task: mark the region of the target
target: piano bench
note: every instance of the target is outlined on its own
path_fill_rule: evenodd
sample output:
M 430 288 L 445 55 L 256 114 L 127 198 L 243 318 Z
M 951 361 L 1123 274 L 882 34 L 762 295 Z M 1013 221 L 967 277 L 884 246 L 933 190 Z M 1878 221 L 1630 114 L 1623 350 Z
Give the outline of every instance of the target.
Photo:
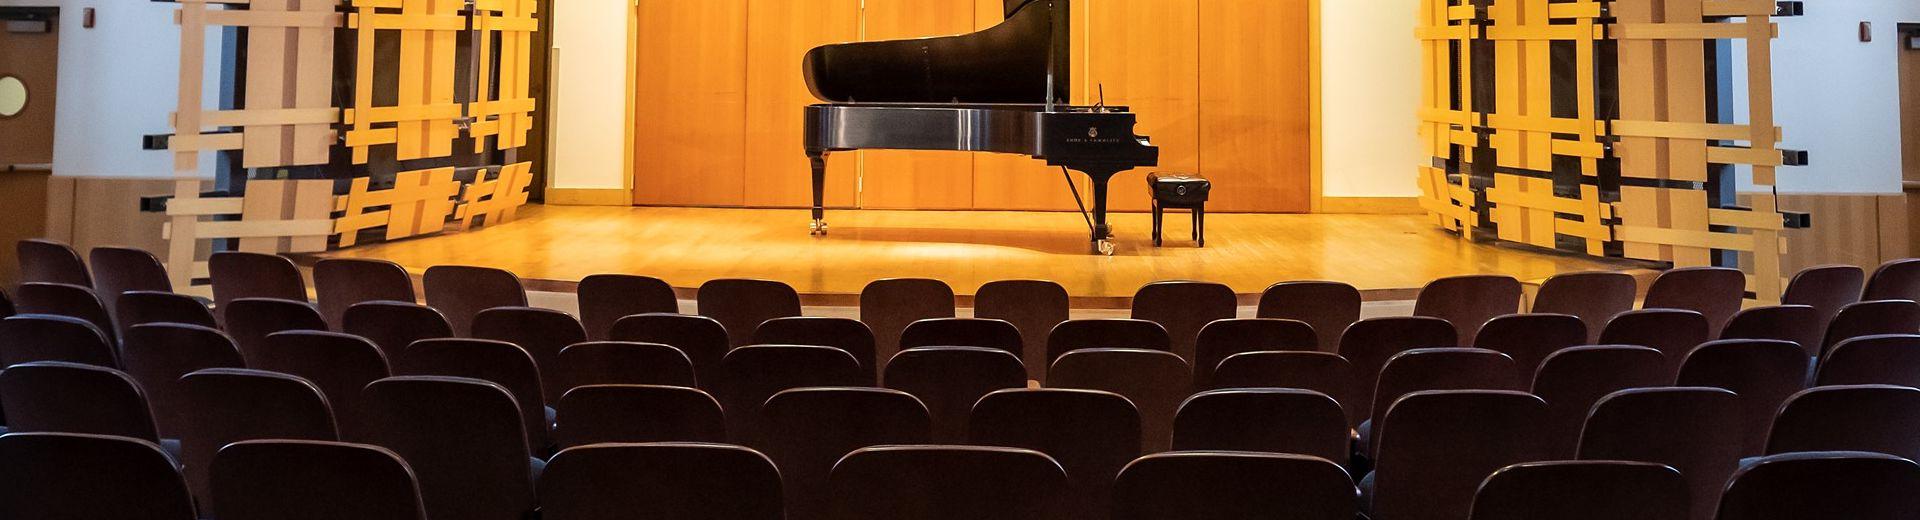
M 1194 174 L 1156 172 L 1148 175 L 1147 179 L 1152 197 L 1152 208 L 1153 238 L 1155 247 L 1162 247 L 1163 210 L 1169 208 L 1190 210 L 1193 216 L 1192 237 L 1198 247 L 1204 247 L 1204 226 L 1205 204 L 1211 188 L 1209 180 Z

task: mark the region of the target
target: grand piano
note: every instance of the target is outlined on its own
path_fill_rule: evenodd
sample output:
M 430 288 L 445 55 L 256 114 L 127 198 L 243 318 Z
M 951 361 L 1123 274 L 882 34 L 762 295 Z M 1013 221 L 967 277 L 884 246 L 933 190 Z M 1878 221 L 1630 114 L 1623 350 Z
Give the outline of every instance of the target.
M 1158 164 L 1158 150 L 1145 137 L 1133 134 L 1137 117 L 1123 106 L 1069 106 L 1070 0 L 1005 0 L 1005 21 L 991 28 L 967 35 L 827 45 L 809 50 L 803 64 L 806 82 L 814 96 L 826 102 L 805 107 L 804 146 L 811 160 L 813 196 L 811 234 L 826 235 L 823 204 L 826 164 L 831 152 L 867 149 L 938 150 L 1019 154 L 1046 161 L 1048 165 L 1084 173 L 1090 179 L 1092 208 L 1088 221 L 1092 251 L 1112 255 L 1112 234 L 1106 218 L 1108 182 L 1115 173 Z

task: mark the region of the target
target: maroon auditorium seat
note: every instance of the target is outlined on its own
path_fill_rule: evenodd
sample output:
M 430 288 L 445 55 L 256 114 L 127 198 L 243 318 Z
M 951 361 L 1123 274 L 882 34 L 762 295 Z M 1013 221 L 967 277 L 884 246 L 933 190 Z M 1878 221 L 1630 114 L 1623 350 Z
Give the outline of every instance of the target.
M 248 367 L 299 376 L 316 385 L 326 397 L 340 425 L 350 424 L 355 420 L 362 391 L 371 382 L 391 376 L 388 358 L 371 342 L 364 338 L 347 334 L 316 331 L 288 331 L 268 335 L 263 347 L 255 357 L 248 360 Z
M 1702 386 L 1723 388 L 1739 393 L 1744 424 L 1743 455 L 1751 456 L 1760 454 L 1764 448 L 1767 430 L 1780 406 L 1792 395 L 1806 387 L 1809 370 L 1809 360 L 1798 346 L 1788 342 L 1765 340 L 1722 340 L 1701 345 L 1688 356 L 1676 382 L 1677 386 Z
M 827 317 L 796 317 L 771 318 L 760 324 L 752 334 L 749 344 L 762 345 L 779 344 L 824 346 L 838 348 L 847 352 L 857 360 L 864 371 L 869 375 L 862 384 L 871 386 L 877 380 L 879 367 L 886 357 L 878 357 L 875 336 L 868 326 L 860 321 L 847 318 Z
M 148 324 L 133 327 L 123 345 L 123 355 L 126 372 L 141 386 L 147 397 L 161 436 L 169 438 L 178 438 L 191 428 L 190 403 L 181 377 L 198 370 L 213 368 L 242 368 L 246 365 L 234 342 L 219 330 L 193 325 L 165 324 Z
M 749 344 L 751 336 L 762 323 L 775 318 L 801 316 L 801 308 L 797 292 L 789 285 L 778 281 L 743 279 L 715 279 L 702 284 L 696 296 L 699 315 L 712 318 L 724 326 L 733 348 Z
M 1844 518 L 1850 520 L 1899 520 L 1920 518 L 1920 495 L 1913 492 L 1920 487 L 1920 466 L 1913 461 L 1883 454 L 1852 452 L 1811 452 L 1776 455 L 1762 458 L 1736 473 L 1720 498 L 1717 520 L 1820 520 Z
M 705 389 L 712 390 L 720 375 L 720 363 L 731 347 L 726 329 L 716 320 L 707 317 L 673 314 L 644 314 L 621 318 L 609 332 L 609 339 L 617 341 L 664 344 L 680 350 L 692 362 L 698 384 Z
M 497 307 L 524 307 L 528 305 L 526 292 L 519 278 L 507 270 L 470 266 L 432 266 L 422 275 L 426 304 L 442 312 L 458 337 L 470 337 L 472 322 L 481 311 Z
M 129 291 L 119 296 L 114 313 L 120 337 L 125 337 L 129 328 L 138 325 L 153 323 L 170 323 L 196 325 L 218 329 L 219 325 L 211 311 L 204 303 L 189 296 L 173 293 L 146 291 Z
M 522 520 L 535 510 L 533 463 L 520 413 L 509 390 L 491 382 L 457 377 L 420 376 L 387 378 L 368 385 L 363 393 L 359 415 L 345 430 L 347 440 L 391 449 L 412 467 L 419 482 L 425 506 L 430 518 L 455 518 L 477 520 Z
M 1375 434 L 1379 444 L 1370 497 L 1370 517 L 1401 520 L 1452 520 L 1467 517 L 1476 490 L 1487 477 L 1508 465 L 1551 459 L 1544 438 L 1548 407 L 1541 399 L 1521 392 L 1473 390 L 1444 390 L 1413 393 L 1392 404 Z
M 1824 356 L 1825 350 L 1843 341 L 1857 337 L 1888 334 L 1920 334 L 1920 303 L 1904 300 L 1878 300 L 1860 302 L 1848 305 L 1839 311 L 1828 325 L 1822 348 L 1814 353 Z
M 412 304 L 418 302 L 411 277 L 400 265 L 385 260 L 350 258 L 327 258 L 315 262 L 312 272 L 317 303 L 327 321 L 335 327 L 344 330 L 344 318 L 349 308 L 357 304 L 376 301 L 389 301 Z
M 625 520 L 635 518 L 670 520 L 783 520 L 782 493 L 779 470 L 765 456 L 745 447 L 706 444 L 660 443 L 652 444 L 611 444 L 574 447 L 555 455 L 540 482 L 541 517 L 546 520 Z
M 1766 449 L 1767 454 L 1818 451 L 1861 451 L 1891 454 L 1912 460 L 1920 457 L 1920 412 L 1920 388 L 1887 385 L 1821 386 L 1802 391 L 1789 398 L 1774 418 Z
M 406 302 L 384 301 L 372 301 L 353 305 L 344 312 L 341 331 L 368 339 L 377 346 L 389 360 L 394 360 L 401 356 L 413 342 L 424 339 L 454 338 L 452 326 L 438 310 L 425 306 Z
M 1126 464 L 1141 454 L 1140 418 L 1132 403 L 1121 395 L 1102 391 L 1046 388 L 1001 390 L 986 395 L 975 405 L 969 420 L 969 444 L 1023 448 L 1042 452 L 1056 460 L 1068 474 L 1062 507 L 1073 518 L 1107 518 L 1112 504 L 1111 489 L 1115 477 Z
M 1694 520 L 1711 520 L 1716 504 L 1712 497 L 1718 496 L 1743 455 L 1745 438 L 1740 396 L 1726 389 L 1703 387 L 1665 387 L 1622 390 L 1604 397 L 1592 407 L 1580 436 L 1577 457 L 1582 460 L 1624 460 L 1664 464 L 1679 470 L 1686 480 L 1691 496 L 1701 498 L 1691 501 L 1689 517 Z
M 1331 353 L 1338 351 L 1340 340 L 1347 327 L 1360 320 L 1362 297 L 1357 289 L 1345 283 L 1321 281 L 1297 281 L 1276 283 L 1265 290 L 1258 303 L 1256 318 L 1292 319 L 1308 323 L 1314 330 L 1319 343 L 1318 350 Z
M 646 276 L 618 274 L 597 274 L 582 279 L 577 289 L 577 300 L 581 320 L 591 340 L 610 340 L 609 332 L 618 320 L 627 316 L 642 314 L 679 312 L 677 297 L 672 287 L 660 279 Z
M 768 398 L 781 391 L 794 388 L 859 386 L 866 383 L 868 374 L 845 350 L 819 346 L 762 345 L 737 348 L 727 354 L 720 364 L 719 376 L 710 384 L 726 415 L 729 435 L 736 444 L 753 445 L 760 437 L 756 419 L 759 408 Z
M 599 443 L 670 442 L 696 442 L 719 443 L 727 442 L 724 416 L 720 404 L 706 392 L 686 387 L 642 385 L 591 385 L 570 389 L 556 405 L 556 424 L 553 434 L 556 444 L 562 449 Z
M 1211 385 L 1214 371 L 1223 359 L 1236 354 L 1260 351 L 1318 351 L 1318 342 L 1314 329 L 1305 322 L 1295 320 L 1269 318 L 1223 319 L 1206 324 L 1198 332 L 1192 359 L 1195 371 L 1195 384 L 1200 387 Z
M 1006 351 L 1025 361 L 1026 346 L 1020 329 L 1008 321 L 988 318 L 933 318 L 920 320 L 908 324 L 901 334 L 900 344 L 902 350 L 921 347 L 942 346 L 959 346 L 993 348 Z
M 1013 324 L 1021 333 L 1025 350 L 1021 357 L 1031 380 L 1045 382 L 1045 372 L 1051 361 L 1046 348 L 1052 329 L 1069 318 L 1069 296 L 1065 289 L 1055 282 L 1039 280 L 1003 280 L 986 283 L 976 290 L 974 316 L 978 318 L 1001 319 Z
M 1343 464 L 1347 461 L 1351 446 L 1346 418 L 1339 404 L 1327 395 L 1309 390 L 1272 388 L 1209 390 L 1193 395 L 1180 405 L 1174 424 L 1172 449 L 1176 451 L 1241 451 L 1282 453 L 1312 456 Z
M 1047 359 L 1050 364 L 1068 352 L 1079 349 L 1102 348 L 1116 348 L 1154 350 L 1171 352 L 1170 337 L 1162 326 L 1151 321 L 1131 319 L 1076 319 L 1063 322 L 1055 326 L 1049 335 L 1046 344 Z
M 1509 276 L 1497 275 L 1469 275 L 1437 279 L 1424 286 L 1415 304 L 1414 315 L 1445 319 L 1455 327 L 1458 335 L 1456 345 L 1470 347 L 1482 325 L 1493 318 L 1518 312 L 1523 291 L 1519 281 Z
M 1342 337 L 1339 354 L 1352 364 L 1355 386 L 1351 401 L 1342 401 L 1357 422 L 1374 417 L 1372 406 L 1374 401 L 1375 383 L 1379 378 L 1381 370 L 1391 357 L 1407 350 L 1455 346 L 1458 340 L 1454 327 L 1445 320 L 1431 317 L 1385 317 L 1361 320 L 1349 327 Z
M 296 376 L 256 370 L 228 368 L 215 368 L 190 373 L 180 378 L 181 392 L 184 396 L 186 427 L 182 437 L 183 462 L 190 486 L 203 505 L 214 503 L 211 466 L 221 448 L 238 441 L 266 439 L 335 441 L 339 439 L 337 423 L 325 398 L 318 387 Z
M 1649 287 L 1642 305 L 1643 309 L 1679 309 L 1700 312 L 1707 320 L 1710 339 L 1717 338 L 1717 334 L 1741 307 L 1746 288 L 1746 275 L 1738 269 L 1717 267 L 1689 267 L 1671 269 L 1660 274 Z
M 1065 517 L 1052 513 L 1067 479 L 1060 465 L 1040 452 L 1014 448 L 959 446 L 884 446 L 860 449 L 846 456 L 835 466 L 829 479 L 830 517 L 840 520 L 892 520 L 896 519 L 957 520 L 1059 519 Z
M 209 259 L 209 270 L 216 308 L 223 307 L 229 302 L 241 298 L 268 298 L 306 302 L 308 297 L 305 281 L 292 261 L 279 255 L 243 252 L 216 252 Z
M 16 250 L 22 283 L 58 283 L 92 287 L 93 283 L 86 264 L 71 246 L 57 241 L 38 239 L 26 239 L 16 243 Z
M 1632 310 L 1637 293 L 1637 283 L 1633 276 L 1617 272 L 1577 272 L 1554 275 L 1543 282 L 1534 298 L 1531 313 L 1563 314 L 1577 316 L 1585 323 L 1588 336 L 1586 343 L 1598 342 L 1600 333 L 1615 315 Z
M 460 377 L 489 381 L 508 390 L 518 406 L 531 451 L 540 455 L 548 444 L 548 427 L 550 419 L 546 410 L 541 376 L 533 360 L 524 349 L 510 343 L 490 340 L 455 338 L 421 340 L 416 342 L 395 362 L 395 373 L 403 375 Z
M 1680 472 L 1662 464 L 1618 461 L 1557 461 L 1516 464 L 1497 471 L 1482 484 L 1472 504 L 1471 520 L 1528 520 L 1532 519 L 1589 520 L 1632 519 L 1641 520 L 1687 520 L 1689 501 L 1688 487 Z
M 180 471 L 161 449 L 147 441 L 112 436 L 52 433 L 16 433 L 0 437 L 0 481 L 0 518 L 33 519 L 193 520 L 198 517 Z
M 1354 427 L 1367 418 L 1360 415 L 1364 410 L 1355 399 L 1357 385 L 1351 364 L 1337 354 L 1321 352 L 1269 351 L 1236 354 L 1222 361 L 1215 373 L 1210 389 L 1247 388 L 1291 388 L 1311 390 L 1327 395 L 1342 405 L 1350 427 Z
M 761 424 L 770 433 L 758 445 L 780 470 L 789 520 L 831 519 L 827 483 L 829 474 L 843 457 L 859 449 L 878 445 L 923 444 L 930 442 L 932 430 L 927 408 L 911 395 L 896 390 L 827 387 L 791 389 L 774 394 L 759 411 Z
M 13 365 L 0 370 L 0 408 L 5 410 L 8 428 L 14 432 L 57 432 L 121 436 L 159 443 L 160 438 L 145 394 L 131 377 L 115 369 L 62 362 L 45 361 Z
M 426 512 L 414 471 L 395 453 L 375 446 L 321 441 L 285 440 L 255 440 L 238 442 L 221 450 L 212 466 L 215 500 L 212 509 L 217 518 L 237 520 L 282 520 L 290 511 L 310 515 L 302 518 L 350 518 L 358 520 L 427 520 Z
M 631 384 L 697 387 L 697 380 L 693 364 L 683 352 L 665 344 L 607 341 L 577 343 L 562 349 L 552 370 L 553 378 L 542 377 L 551 395 L 557 393 L 563 395 L 569 390 L 583 386 L 610 384 Z
M 1670 382 L 1662 354 L 1652 348 L 1632 346 L 1587 346 L 1566 349 L 1551 355 L 1531 383 L 1532 393 L 1549 404 L 1548 442 L 1553 456 L 1570 459 L 1576 452 L 1580 433 L 1594 404 L 1613 392 L 1635 388 L 1667 386 Z
M 882 381 L 886 388 L 903 391 L 918 398 L 930 412 L 933 428 L 933 442 L 952 444 L 963 443 L 967 433 L 967 419 L 974 405 L 981 397 L 998 390 L 1026 387 L 1026 370 L 1017 356 L 1003 350 L 978 347 L 922 347 L 900 351 L 887 363 Z
M 1705 316 L 1695 311 L 1672 309 L 1646 309 L 1623 313 L 1613 318 L 1601 333 L 1599 345 L 1629 345 L 1649 347 L 1660 351 L 1665 355 L 1668 374 L 1676 374 L 1690 352 L 1710 338 L 1709 322 Z
M 1188 360 L 1195 360 L 1196 339 L 1201 329 L 1216 320 L 1234 319 L 1237 312 L 1237 299 L 1233 290 L 1224 284 L 1195 281 L 1164 281 L 1146 284 L 1137 290 L 1132 300 L 1131 318 L 1159 323 L 1166 331 L 1171 341 L 1171 351 Z
M 1877 267 L 1867 280 L 1861 300 L 1869 301 L 1878 300 L 1899 300 L 1920 301 L 1920 258 L 1908 258 L 1889 261 Z
M 110 343 L 117 344 L 118 332 L 107 309 L 95 295 L 93 290 L 84 286 L 47 283 L 28 283 L 18 286 L 15 294 L 17 311 L 22 314 L 62 316 L 84 320 L 100 331 Z
M 1900 335 L 1880 335 L 1859 337 L 1839 342 L 1818 362 L 1816 386 L 1871 384 L 1888 384 L 1920 388 L 1920 335 L 1904 334 Z
M 555 310 L 526 307 L 497 307 L 480 311 L 472 323 L 471 334 L 473 338 L 493 340 L 515 344 L 525 350 L 533 359 L 543 380 L 550 382 L 557 380 L 558 356 L 564 348 L 587 340 L 587 335 L 581 323 L 571 315 Z M 555 385 L 549 385 L 544 396 L 548 402 L 556 401 L 565 389 Z
M 1181 402 L 1192 394 L 1191 369 L 1184 361 L 1170 352 L 1138 349 L 1096 349 L 1075 350 L 1060 357 L 1049 371 L 1051 387 L 1109 391 L 1127 397 L 1140 413 L 1142 453 L 1152 453 L 1169 450 L 1174 417 Z
M 60 361 L 87 364 L 111 368 L 120 366 L 116 350 L 109 344 L 105 335 L 89 321 L 69 317 L 45 315 L 20 315 L 0 319 L 0 367 L 36 361 Z
M 223 310 L 225 331 L 233 338 L 245 357 L 261 348 L 267 335 L 279 332 L 298 330 L 326 331 L 329 327 L 316 308 L 307 302 L 262 298 L 241 298 L 228 303 Z
M 891 359 L 894 353 L 900 350 L 900 339 L 906 326 L 916 321 L 935 318 L 951 318 L 956 316 L 955 292 L 945 283 L 939 280 L 920 278 L 892 278 L 872 281 L 863 288 L 860 297 L 860 320 L 870 327 L 875 339 L 875 360 Z M 877 362 L 863 362 L 863 365 L 878 372 Z
M 1585 322 L 1569 314 L 1528 314 L 1515 314 L 1497 317 L 1485 323 L 1478 333 L 1473 343 L 1475 347 L 1502 352 L 1513 358 L 1516 364 L 1518 376 L 1522 382 L 1531 381 L 1545 359 L 1563 349 L 1589 343 Z
M 1826 321 L 1820 319 L 1818 310 L 1811 306 L 1799 305 L 1776 305 L 1744 309 L 1734 315 L 1718 336 L 1723 339 L 1761 339 L 1790 341 L 1802 346 L 1810 357 L 1819 355 Z
M 1312 457 L 1267 453 L 1201 451 L 1157 454 L 1143 457 L 1126 466 L 1116 483 L 1114 520 L 1150 520 L 1176 518 L 1198 518 L 1228 520 L 1279 518 L 1306 520 L 1347 520 L 1357 517 L 1354 483 L 1345 470 L 1329 461 Z

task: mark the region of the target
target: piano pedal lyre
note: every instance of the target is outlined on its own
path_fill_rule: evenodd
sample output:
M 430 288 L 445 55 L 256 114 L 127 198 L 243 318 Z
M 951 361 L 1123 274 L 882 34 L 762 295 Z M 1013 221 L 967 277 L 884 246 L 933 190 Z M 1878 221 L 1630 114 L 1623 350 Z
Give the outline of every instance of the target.
M 823 219 L 813 219 L 809 226 L 810 236 L 823 236 L 827 234 L 828 227 Z

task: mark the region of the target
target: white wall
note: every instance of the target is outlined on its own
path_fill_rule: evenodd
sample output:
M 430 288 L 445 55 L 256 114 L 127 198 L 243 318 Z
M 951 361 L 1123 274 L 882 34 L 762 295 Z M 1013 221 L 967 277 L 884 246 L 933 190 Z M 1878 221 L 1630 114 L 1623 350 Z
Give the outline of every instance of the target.
M 4 6 L 61 6 L 54 174 L 59 176 L 172 177 L 172 157 L 165 151 L 141 151 L 143 135 L 171 133 L 168 116 L 177 105 L 177 78 L 179 59 L 179 31 L 172 14 L 179 4 L 132 0 L 0 0 Z M 204 107 L 217 107 L 218 67 L 209 67 Z M 209 29 L 207 63 L 217 65 L 220 55 L 218 30 Z M 82 10 L 88 6 L 96 9 L 96 27 L 82 29 Z M 202 176 L 212 177 L 211 160 L 202 160 Z
M 1427 162 L 1419 145 L 1417 118 L 1419 100 L 1419 43 L 1414 37 L 1419 0 L 1321 0 L 1323 196 L 1334 197 L 1412 197 L 1420 194 L 1415 178 L 1418 166 Z
M 549 169 L 553 172 L 551 187 L 566 189 L 623 189 L 630 175 L 624 164 L 624 143 L 628 131 L 626 118 L 628 23 L 631 0 L 561 0 L 553 2 L 554 81 L 548 108 L 553 126 Z
M 1778 19 L 1781 37 L 1775 41 L 1773 65 L 1776 115 L 1786 135 L 1782 148 L 1810 151 L 1811 165 L 1779 169 L 1777 188 L 1784 193 L 1857 194 L 1892 194 L 1901 193 L 1901 132 L 1899 116 L 1898 22 L 1920 22 L 1920 0 L 1831 0 L 1806 3 L 1806 16 Z M 1747 121 L 1745 89 L 1737 89 L 1736 108 L 1739 121 Z M 1859 22 L 1873 22 L 1873 43 L 1859 42 Z M 1736 45 L 1737 81 L 1744 83 L 1745 51 Z M 1750 177 L 1743 175 L 1741 189 L 1752 189 Z

